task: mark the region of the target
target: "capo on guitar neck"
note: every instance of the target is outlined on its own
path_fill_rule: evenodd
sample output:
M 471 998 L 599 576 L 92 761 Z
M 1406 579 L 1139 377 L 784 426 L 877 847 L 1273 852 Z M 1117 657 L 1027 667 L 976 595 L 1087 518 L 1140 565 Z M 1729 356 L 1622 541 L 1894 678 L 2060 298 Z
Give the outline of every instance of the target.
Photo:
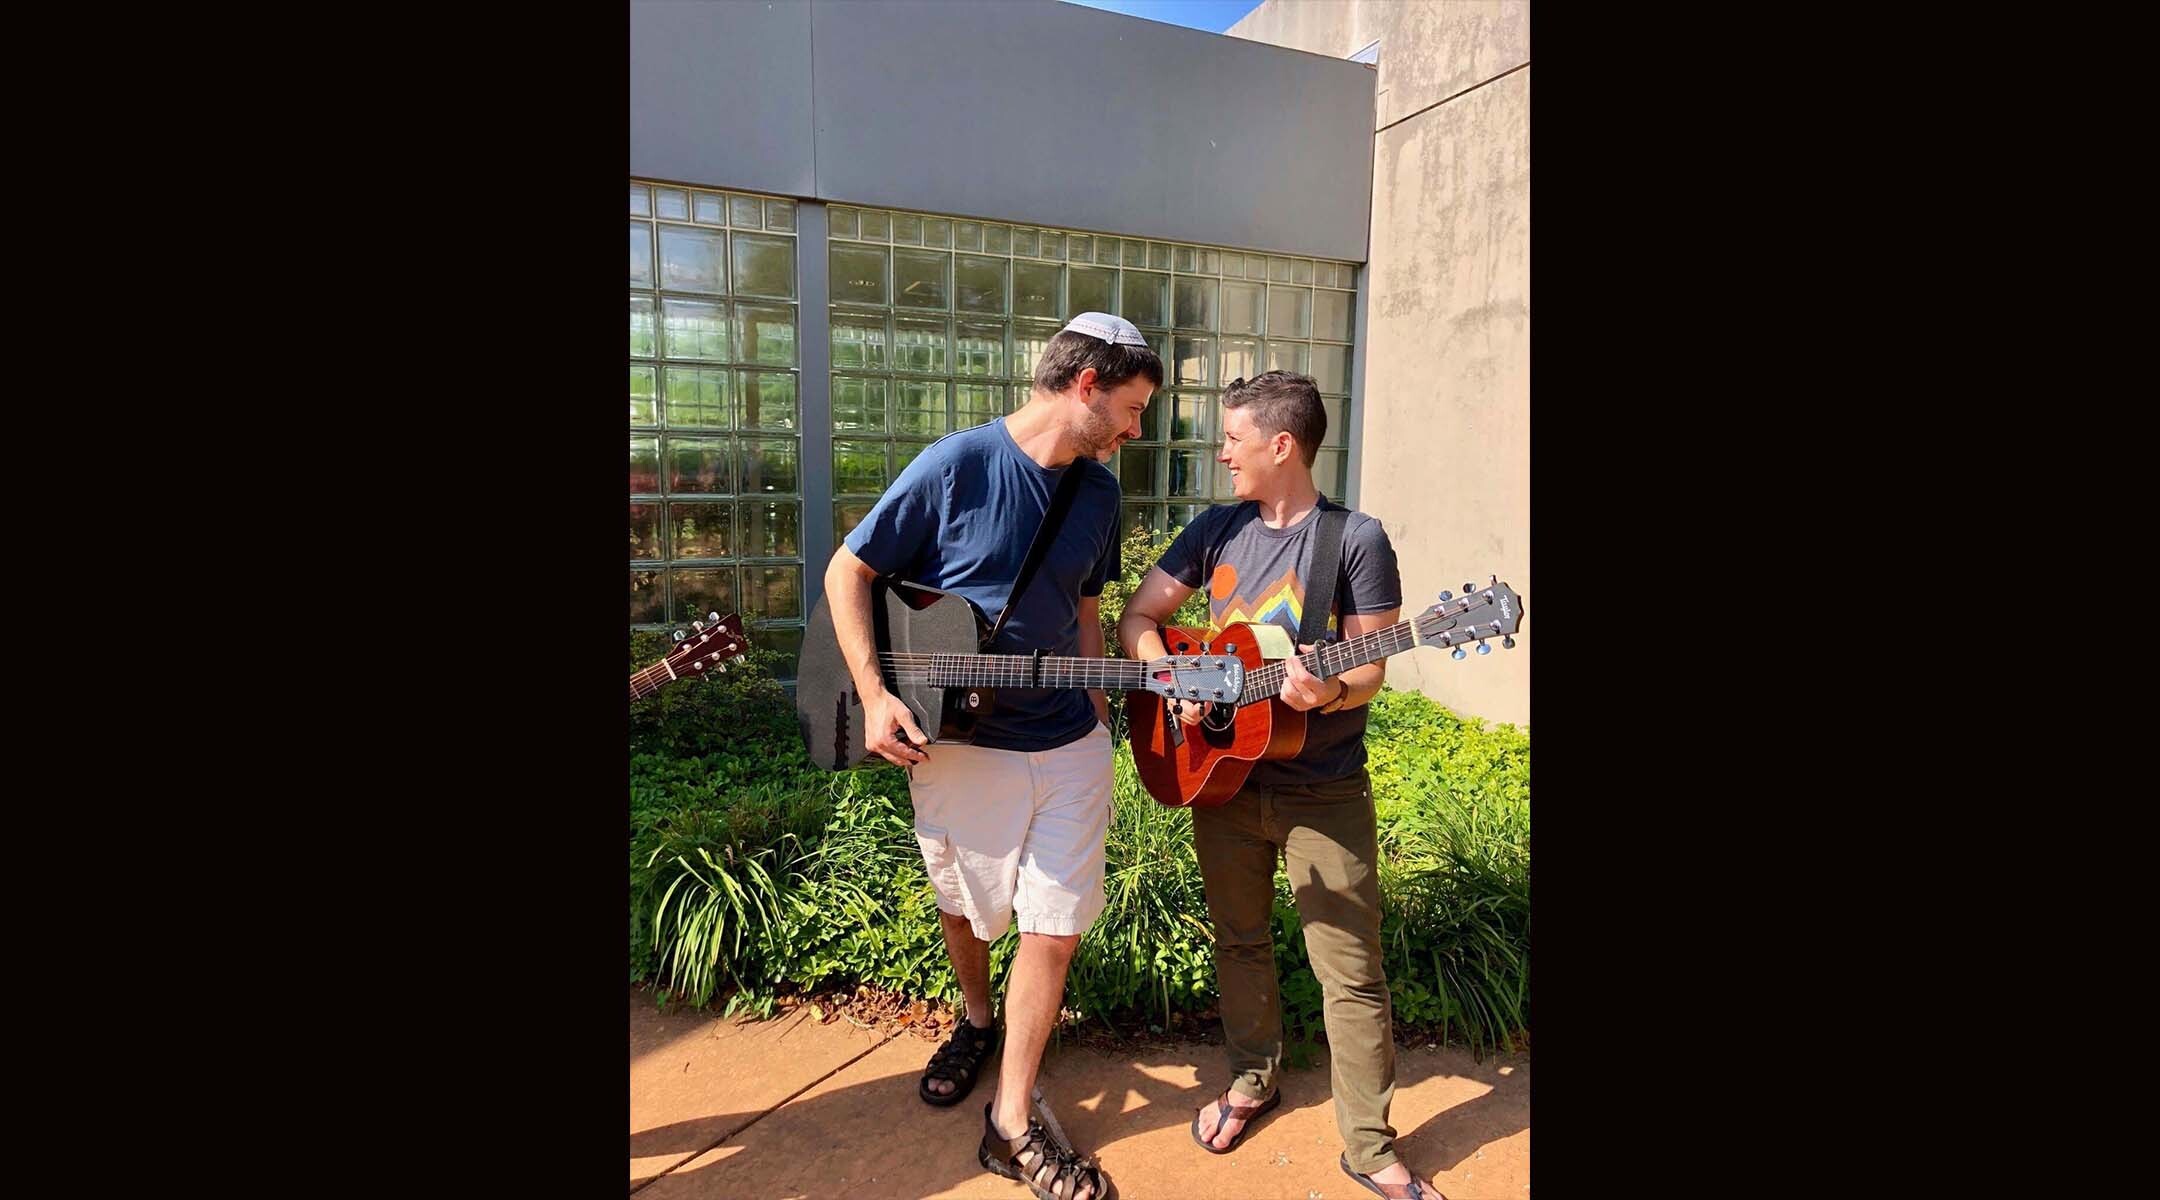
M 1031 677 L 1033 687 L 1042 687 L 1042 664 L 1044 659 L 1050 652 L 1046 649 L 1039 648 L 1032 652 L 1033 663 Z

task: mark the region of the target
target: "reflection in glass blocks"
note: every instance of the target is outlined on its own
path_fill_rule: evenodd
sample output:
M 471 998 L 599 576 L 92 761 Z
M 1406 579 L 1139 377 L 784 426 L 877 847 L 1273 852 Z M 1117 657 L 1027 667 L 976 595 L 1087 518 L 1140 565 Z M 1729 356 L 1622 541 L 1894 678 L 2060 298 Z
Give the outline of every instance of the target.
M 987 423 L 1003 414 L 1004 386 L 961 382 L 955 386 L 955 426 L 964 429 Z
M 955 255 L 954 278 L 955 308 L 965 311 L 1003 314 L 1006 308 L 1006 258 L 969 254 Z
M 742 613 L 747 619 L 800 618 L 803 613 L 800 581 L 802 568 L 798 566 L 745 565 L 742 569 L 743 591 Z
M 702 620 L 708 612 L 717 611 L 724 615 L 737 611 L 734 567 L 671 568 L 672 602 L 668 619 L 675 622 Z
M 662 557 L 660 530 L 660 505 L 652 502 L 632 502 L 629 507 L 630 537 L 629 557 L 633 560 L 644 559 L 656 560 Z
M 793 306 L 762 305 L 740 302 L 735 307 L 737 322 L 737 351 L 741 361 L 777 366 L 794 366 L 796 361 L 795 330 L 795 311 Z
M 1347 346 L 1316 344 L 1312 348 L 1312 373 L 1321 392 L 1334 393 L 1348 393 L 1350 385 L 1350 361 Z
M 956 323 L 957 375 L 1002 376 L 1003 370 L 1004 324 L 961 321 Z
M 887 252 L 884 247 L 861 245 L 835 245 L 830 247 L 829 276 L 830 300 L 834 303 L 856 303 L 883 306 L 887 301 Z
M 671 495 L 696 494 L 725 494 L 733 491 L 732 458 L 727 438 L 667 438 L 665 450 L 668 463 L 667 491 Z
M 1243 333 L 1258 334 L 1262 327 L 1263 297 L 1261 285 L 1249 283 L 1224 281 L 1221 285 L 1221 329 L 1227 333 Z
M 1082 312 L 1112 312 L 1112 289 L 1115 272 L 1098 268 L 1074 266 L 1069 268 L 1068 281 L 1069 297 L 1062 318 L 1067 319 Z
M 1185 335 L 1180 334 L 1174 340 L 1174 353 L 1169 364 L 1171 369 L 1169 382 L 1173 385 L 1208 384 L 1215 351 L 1214 339 L 1210 337 Z
M 792 439 L 745 439 L 738 441 L 740 469 L 740 492 L 745 495 L 774 493 L 793 494 L 800 492 L 797 443 Z
M 731 234 L 733 253 L 733 289 L 735 294 L 792 299 L 795 295 L 795 238 L 739 233 Z
M 1175 449 L 1169 452 L 1169 471 L 1166 494 L 1175 497 L 1204 497 L 1208 494 L 1212 455 L 1205 451 Z
M 728 428 L 732 415 L 731 392 L 731 374 L 727 369 L 672 366 L 666 370 L 666 418 L 672 428 Z
M 893 424 L 896 433 L 929 436 L 941 436 L 950 431 L 947 413 L 946 383 L 939 381 L 899 380 L 894 398 Z
M 885 315 L 842 312 L 836 310 L 830 316 L 830 329 L 832 366 L 839 368 L 882 370 L 888 365 L 888 335 Z
M 1168 325 L 1167 302 L 1168 276 L 1146 272 L 1129 270 L 1123 272 L 1122 289 L 1123 304 L 1119 314 L 1137 325 L 1150 327 Z
M 895 317 L 893 365 L 895 370 L 939 374 L 947 373 L 950 361 L 950 349 L 946 323 L 943 318 Z
M 659 489 L 658 439 L 648 438 L 630 438 L 629 451 L 629 489 L 631 493 L 657 493 Z
M 643 425 L 649 426 L 657 423 L 657 410 L 656 403 L 657 389 L 655 368 L 651 366 L 632 364 L 630 368 L 630 406 L 629 423 L 634 426 Z
M 661 301 L 662 347 L 666 357 L 673 359 L 698 359 L 724 361 L 728 358 L 729 338 L 726 304 L 689 301 L 664 297 Z
M 863 494 L 880 495 L 889 484 L 891 476 L 887 466 L 886 442 L 880 441 L 849 441 L 836 439 L 833 443 L 833 490 L 836 495 Z
M 917 250 L 894 249 L 893 254 L 893 284 L 895 302 L 899 307 L 941 309 L 949 308 L 948 271 L 951 255 Z
M 1013 264 L 1013 299 L 1012 310 L 1016 315 L 1055 318 L 1060 315 L 1059 302 L 1062 269 L 1056 264 L 1015 260 Z
M 1303 338 L 1310 336 L 1310 317 L 1311 293 L 1308 289 L 1271 286 L 1268 291 L 1267 333 L 1269 337 Z
M 652 297 L 632 295 L 629 302 L 629 356 L 650 358 L 656 355 L 654 304 Z
M 1213 330 L 1216 323 L 1217 282 L 1211 278 L 1204 279 L 1179 277 L 1175 279 L 1173 324 L 1180 329 Z
M 1249 379 L 1260 373 L 1258 340 L 1253 338 L 1223 337 L 1220 341 L 1220 362 L 1217 379 L 1225 387 L 1240 378 Z
M 629 283 L 631 287 L 652 288 L 653 282 L 652 225 L 642 221 L 629 222 Z
M 794 557 L 800 555 L 801 503 L 793 500 L 743 500 L 737 506 L 738 528 L 740 532 L 740 553 L 746 557 L 759 558 Z
M 887 381 L 883 379 L 868 379 L 834 375 L 831 392 L 833 427 L 836 432 L 856 431 L 883 432 L 886 428 L 886 403 Z
M 724 558 L 732 555 L 732 501 L 688 502 L 678 500 L 669 503 L 668 508 L 672 555 L 676 559 Z
M 1156 494 L 1157 465 L 1161 451 L 1152 447 L 1145 447 L 1128 443 L 1118 450 L 1116 464 L 1123 492 L 1128 496 L 1148 497 Z
M 1354 292 L 1317 291 L 1313 295 L 1313 337 L 1320 339 L 1339 341 L 1350 341 Z
M 737 429 L 793 432 L 797 430 L 797 400 L 795 375 L 784 373 L 744 371 L 739 374 Z
M 1289 371 L 1300 374 L 1309 374 L 1309 349 L 1305 343 L 1271 340 L 1267 343 L 1266 362 L 1267 369 Z
M 630 572 L 629 607 L 629 624 L 657 624 L 665 618 L 664 574 L 660 569 L 634 570 Z
M 723 295 L 727 290 L 726 235 L 719 231 L 663 225 L 659 227 L 660 255 L 660 285 L 665 289 Z

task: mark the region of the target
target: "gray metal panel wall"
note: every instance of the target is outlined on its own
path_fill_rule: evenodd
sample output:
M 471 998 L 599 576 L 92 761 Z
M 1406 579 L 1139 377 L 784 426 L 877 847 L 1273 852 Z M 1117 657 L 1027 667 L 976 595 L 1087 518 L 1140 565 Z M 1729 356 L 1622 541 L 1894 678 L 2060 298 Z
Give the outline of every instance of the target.
M 823 199 L 1362 261 L 1367 251 L 1374 122 L 1373 69 L 1359 64 L 1045 0 L 882 0 L 878 3 L 778 0 L 768 4 L 633 0 L 631 174 Z
M 811 11 L 802 0 L 767 3 L 716 3 L 709 0 L 634 0 L 630 8 L 630 173 L 634 176 L 731 187 L 802 197 L 815 195 L 812 95 Z

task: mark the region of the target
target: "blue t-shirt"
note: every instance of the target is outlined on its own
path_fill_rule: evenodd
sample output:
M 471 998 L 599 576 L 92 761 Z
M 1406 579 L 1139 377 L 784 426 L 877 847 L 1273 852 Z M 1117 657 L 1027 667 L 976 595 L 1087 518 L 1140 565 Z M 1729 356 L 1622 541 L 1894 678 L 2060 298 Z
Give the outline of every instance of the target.
M 999 617 L 1051 499 L 1066 470 L 1084 471 L 1080 485 L 1030 584 L 989 651 L 995 654 L 1028 654 L 1040 648 L 1060 657 L 1079 655 L 1078 598 L 1098 596 L 1118 564 L 1121 490 L 1113 473 L 1084 456 L 1062 469 L 1044 469 L 1020 450 L 1001 419 L 948 435 L 921 451 L 845 541 L 847 548 L 877 573 L 956 593 L 975 604 L 993 624 Z M 1098 721 L 1085 689 L 998 689 L 994 711 L 979 721 L 971 744 L 996 749 L 1038 751 L 1061 747 L 1089 733 Z

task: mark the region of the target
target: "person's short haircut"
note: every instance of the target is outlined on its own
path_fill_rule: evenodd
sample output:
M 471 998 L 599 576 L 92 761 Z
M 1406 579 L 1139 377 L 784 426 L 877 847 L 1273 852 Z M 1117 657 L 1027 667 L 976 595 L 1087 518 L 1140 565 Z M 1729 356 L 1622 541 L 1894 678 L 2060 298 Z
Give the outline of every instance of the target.
M 1248 408 L 1255 426 L 1267 436 L 1280 432 L 1289 432 L 1296 441 L 1305 464 L 1311 467 L 1326 433 L 1327 418 L 1314 378 L 1281 370 L 1272 370 L 1250 379 L 1235 379 L 1222 395 L 1224 409 Z

